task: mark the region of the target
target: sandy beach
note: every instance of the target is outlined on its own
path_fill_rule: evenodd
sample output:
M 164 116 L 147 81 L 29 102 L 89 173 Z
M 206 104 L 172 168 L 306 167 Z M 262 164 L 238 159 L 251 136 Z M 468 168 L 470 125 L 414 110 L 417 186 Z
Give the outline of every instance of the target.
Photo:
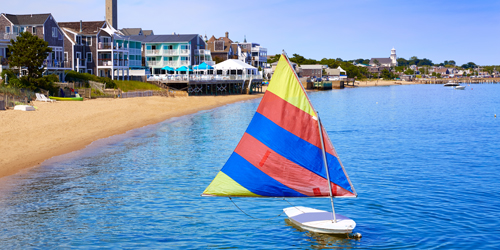
M 0 133 L 1 137 L 0 150 L 0 178 L 5 176 L 14 174 L 24 169 L 35 167 L 44 161 L 52 157 L 68 153 L 85 147 L 96 140 L 123 133 L 133 129 L 161 122 L 171 118 L 206 110 L 232 103 L 261 97 L 264 94 L 256 94 L 252 95 L 212 96 L 178 97 L 145 97 L 121 99 L 97 99 L 80 102 L 64 102 L 48 103 L 36 101 L 32 104 L 39 109 L 30 112 L 9 110 L 0 112 Z
M 161 122 L 171 118 L 186 115 L 232 103 L 261 97 L 264 94 L 256 94 L 252 95 L 212 96 L 177 97 L 173 98 L 159 97 L 145 97 L 121 99 L 97 99 L 80 102 L 58 102 L 54 103 L 32 102 L 37 107 L 37 111 L 28 112 L 9 110 L 0 112 L 0 133 L 1 137 L 0 150 L 0 177 L 11 175 L 28 168 L 35 167 L 49 158 L 84 148 L 95 140 L 121 134 L 133 129 Z M 400 85 L 394 81 L 361 81 L 357 87 Z M 410 82 L 401 82 L 401 84 L 413 84 Z

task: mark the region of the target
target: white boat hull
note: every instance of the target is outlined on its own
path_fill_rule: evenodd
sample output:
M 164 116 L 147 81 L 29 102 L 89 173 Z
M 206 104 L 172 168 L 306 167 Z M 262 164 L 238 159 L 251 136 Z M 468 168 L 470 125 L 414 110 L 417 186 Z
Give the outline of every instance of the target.
M 456 86 L 455 89 L 460 90 L 464 90 L 465 88 L 465 86 Z
M 351 231 L 355 228 L 356 224 L 353 220 L 340 214 L 336 214 L 336 223 L 333 222 L 333 213 L 322 210 L 299 206 L 295 207 L 290 207 L 283 210 L 293 224 L 294 224 L 305 230 L 317 233 L 330 234 L 348 234 L 353 232 Z

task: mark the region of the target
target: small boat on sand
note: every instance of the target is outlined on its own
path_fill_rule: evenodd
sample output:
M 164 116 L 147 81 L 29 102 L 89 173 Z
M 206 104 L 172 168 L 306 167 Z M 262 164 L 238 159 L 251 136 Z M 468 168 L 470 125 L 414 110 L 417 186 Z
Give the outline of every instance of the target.
M 49 99 L 60 101 L 83 101 L 83 97 L 57 97 L 49 96 Z

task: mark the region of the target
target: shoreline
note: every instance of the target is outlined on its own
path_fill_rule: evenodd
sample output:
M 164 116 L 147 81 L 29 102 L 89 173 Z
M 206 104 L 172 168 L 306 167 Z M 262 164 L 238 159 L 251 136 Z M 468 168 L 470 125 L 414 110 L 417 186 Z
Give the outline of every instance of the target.
M 0 112 L 0 132 L 2 136 L 0 166 L 0 183 L 2 177 L 10 176 L 25 170 L 36 167 L 49 159 L 83 149 L 95 141 L 117 135 L 124 134 L 129 131 L 168 120 L 172 118 L 196 113 L 200 111 L 213 109 L 221 106 L 262 97 L 263 93 L 249 95 L 203 96 L 177 97 L 173 98 L 157 97 L 147 97 L 116 99 L 97 99 L 80 102 L 63 102 L 49 103 L 36 101 L 31 104 L 37 107 L 37 111 L 27 112 L 9 110 Z M 364 81 L 355 87 L 385 86 L 400 85 L 390 81 L 368 81 Z M 403 82 L 402 85 L 415 84 L 411 82 Z
M 10 176 L 28 169 L 36 167 L 49 159 L 83 149 L 95 141 L 117 135 L 124 134 L 128 131 L 159 123 L 173 118 L 196 113 L 200 111 L 213 109 L 221 106 L 262 97 L 263 93 L 249 95 L 217 96 L 198 96 L 169 98 L 163 97 L 146 97 L 119 99 L 97 99 L 80 102 L 64 102 L 48 103 L 36 101 L 31 104 L 39 109 L 30 112 L 9 110 L 0 112 L 0 132 L 2 136 L 0 166 L 0 183 L 2 177 Z

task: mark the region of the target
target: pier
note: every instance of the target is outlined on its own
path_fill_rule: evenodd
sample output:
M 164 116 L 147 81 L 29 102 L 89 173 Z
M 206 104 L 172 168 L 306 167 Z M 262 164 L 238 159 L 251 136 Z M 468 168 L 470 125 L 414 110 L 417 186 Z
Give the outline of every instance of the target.
M 263 89 L 262 88 L 263 78 L 257 75 L 233 75 L 229 76 L 213 75 L 164 75 L 162 76 L 151 76 L 147 78 L 147 81 L 165 89 L 176 89 L 186 91 L 189 96 L 206 95 L 224 95 L 243 94 L 262 93 Z

